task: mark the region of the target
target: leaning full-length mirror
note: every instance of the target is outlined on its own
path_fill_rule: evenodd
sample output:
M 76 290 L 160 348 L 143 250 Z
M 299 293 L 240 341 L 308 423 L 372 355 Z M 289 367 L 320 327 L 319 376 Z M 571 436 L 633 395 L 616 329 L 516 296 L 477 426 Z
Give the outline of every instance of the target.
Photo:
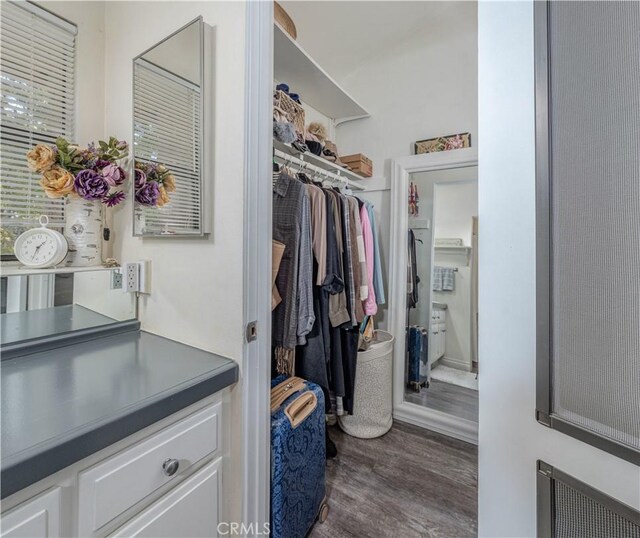
M 203 157 L 204 101 L 204 41 L 205 26 L 202 19 L 198 18 L 134 59 L 133 116 L 133 147 L 135 172 L 134 191 L 134 235 L 150 236 L 203 235 L 204 211 L 203 187 L 204 161 Z
M 478 419 L 478 400 L 477 295 L 478 260 L 477 255 L 478 207 L 477 166 L 411 173 L 409 190 L 408 247 L 409 270 L 407 286 L 407 381 L 405 391 L 405 401 L 476 423 Z

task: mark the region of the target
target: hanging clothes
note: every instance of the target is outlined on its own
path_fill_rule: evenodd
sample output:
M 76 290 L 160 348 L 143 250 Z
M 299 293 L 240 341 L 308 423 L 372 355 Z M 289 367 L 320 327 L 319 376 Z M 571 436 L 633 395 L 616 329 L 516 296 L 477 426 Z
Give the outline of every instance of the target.
M 354 285 L 356 298 L 355 311 L 358 324 L 362 322 L 365 316 L 362 302 L 366 299 L 368 294 L 367 275 L 364 241 L 362 233 L 362 227 L 358 202 L 356 198 L 352 197 L 348 197 L 350 221 L 350 231 L 352 234 L 352 253 L 354 280 Z
M 407 308 L 415 308 L 418 302 L 418 284 L 420 280 L 417 274 L 416 242 L 413 230 L 409 229 L 408 234 L 408 245 L 407 268 Z
M 343 241 L 344 245 L 343 260 L 345 271 L 345 281 L 347 293 L 347 303 L 351 326 L 358 325 L 355 308 L 356 298 L 356 291 L 353 258 L 353 251 L 350 214 L 349 202 L 346 196 L 340 196 L 342 207 L 342 215 Z
M 317 274 L 314 280 L 317 285 L 321 286 L 326 278 L 327 257 L 326 222 L 326 205 L 323 190 L 317 186 L 311 185 L 307 185 L 307 189 L 311 204 L 311 222 L 313 251 L 317 264 Z
M 366 205 L 362 204 L 360 211 L 365 249 L 365 253 L 367 272 L 367 277 L 368 295 L 363 306 L 365 315 L 375 315 L 377 312 L 377 306 L 373 281 L 374 267 L 373 235 Z
M 282 368 L 286 363 L 287 373 L 292 373 L 294 369 L 293 363 L 295 346 L 306 343 L 306 336 L 312 329 L 314 322 L 312 282 L 313 273 L 312 258 L 312 245 L 310 219 L 310 201 L 305 185 L 290 176 L 285 172 L 281 172 L 274 187 L 273 200 L 273 240 L 286 245 L 276 279 L 276 286 L 282 299 L 281 303 L 273 310 L 272 331 L 272 345 L 276 346 L 276 355 Z
M 345 282 L 343 268 L 343 250 L 342 229 L 340 211 L 341 204 L 334 192 L 326 189 L 325 194 L 328 203 L 327 208 L 327 216 L 328 220 L 332 220 L 331 225 L 331 230 L 328 236 L 329 250 L 332 250 L 332 257 L 333 269 L 340 282 L 340 289 L 331 295 L 329 299 L 330 311 L 329 313 L 332 326 L 338 327 L 345 323 L 349 320 L 349 314 L 347 310 L 346 303 Z
M 274 261 L 280 261 L 272 268 L 275 274 L 273 321 L 274 371 L 302 377 L 319 385 L 324 392 L 327 411 L 332 402 L 334 413 L 351 413 L 353 409 L 360 324 L 367 314 L 372 315 L 377 309 L 377 300 L 384 300 L 378 234 L 373 206 L 345 193 L 316 185 L 304 174 L 294 175 L 285 168 L 274 176 L 273 223 Z
M 375 212 L 374 206 L 370 203 L 366 203 L 373 237 L 374 271 L 374 276 L 373 281 L 376 300 L 376 304 L 383 304 L 386 302 L 385 298 L 383 280 L 381 266 L 379 240 L 379 231 L 376 225 Z

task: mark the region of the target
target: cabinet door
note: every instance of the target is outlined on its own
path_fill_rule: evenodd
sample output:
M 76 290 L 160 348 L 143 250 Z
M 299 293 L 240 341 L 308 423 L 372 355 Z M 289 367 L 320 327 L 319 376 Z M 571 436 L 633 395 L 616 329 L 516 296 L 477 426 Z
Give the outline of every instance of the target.
M 60 536 L 60 488 L 55 488 L 41 495 L 18 506 L 1 517 L 1 538 L 56 538 Z
M 219 459 L 208 464 L 169 493 L 122 527 L 114 533 L 114 537 L 184 538 L 209 537 L 218 535 L 217 528 L 219 520 L 219 495 L 221 464 L 223 460 Z

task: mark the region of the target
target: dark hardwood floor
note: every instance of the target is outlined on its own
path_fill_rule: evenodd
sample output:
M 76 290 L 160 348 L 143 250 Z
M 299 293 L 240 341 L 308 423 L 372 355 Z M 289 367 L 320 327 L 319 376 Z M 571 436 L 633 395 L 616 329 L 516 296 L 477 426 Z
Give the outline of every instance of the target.
M 317 523 L 309 534 L 310 538 L 372 537 L 379 538 L 414 538 L 422 537 L 453 538 L 477 536 L 477 447 L 473 445 L 406 424 L 395 422 L 391 430 L 383 437 L 367 440 L 350 437 L 337 427 L 330 427 L 330 435 L 338 447 L 338 457 L 327 462 L 327 494 L 330 510 L 327 521 L 323 524 Z
M 429 388 L 424 388 L 418 393 L 412 391 L 407 389 L 405 393 L 405 400 L 422 406 L 440 411 L 462 418 L 476 422 L 478 422 L 478 391 L 437 380 L 431 379 Z

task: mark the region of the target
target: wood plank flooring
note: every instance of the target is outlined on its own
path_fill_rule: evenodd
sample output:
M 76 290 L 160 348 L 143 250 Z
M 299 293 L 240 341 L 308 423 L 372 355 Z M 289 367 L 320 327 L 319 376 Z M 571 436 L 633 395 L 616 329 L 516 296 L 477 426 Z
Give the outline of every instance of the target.
M 449 538 L 473 537 L 477 535 L 477 447 L 473 445 L 396 421 L 390 432 L 381 438 L 364 440 L 348 436 L 336 427 L 329 428 L 330 435 L 338 447 L 338 457 L 327 462 L 327 494 L 330 510 L 327 521 L 323 524 L 317 523 L 309 534 L 309 538 L 344 538 L 348 537 L 377 538 L 416 538 L 420 537 Z
M 464 387 L 444 382 L 439 380 L 431 379 L 429 388 L 424 388 L 418 393 L 408 390 L 405 393 L 405 400 L 435 410 L 442 411 L 455 416 L 476 422 L 478 422 L 478 391 Z

